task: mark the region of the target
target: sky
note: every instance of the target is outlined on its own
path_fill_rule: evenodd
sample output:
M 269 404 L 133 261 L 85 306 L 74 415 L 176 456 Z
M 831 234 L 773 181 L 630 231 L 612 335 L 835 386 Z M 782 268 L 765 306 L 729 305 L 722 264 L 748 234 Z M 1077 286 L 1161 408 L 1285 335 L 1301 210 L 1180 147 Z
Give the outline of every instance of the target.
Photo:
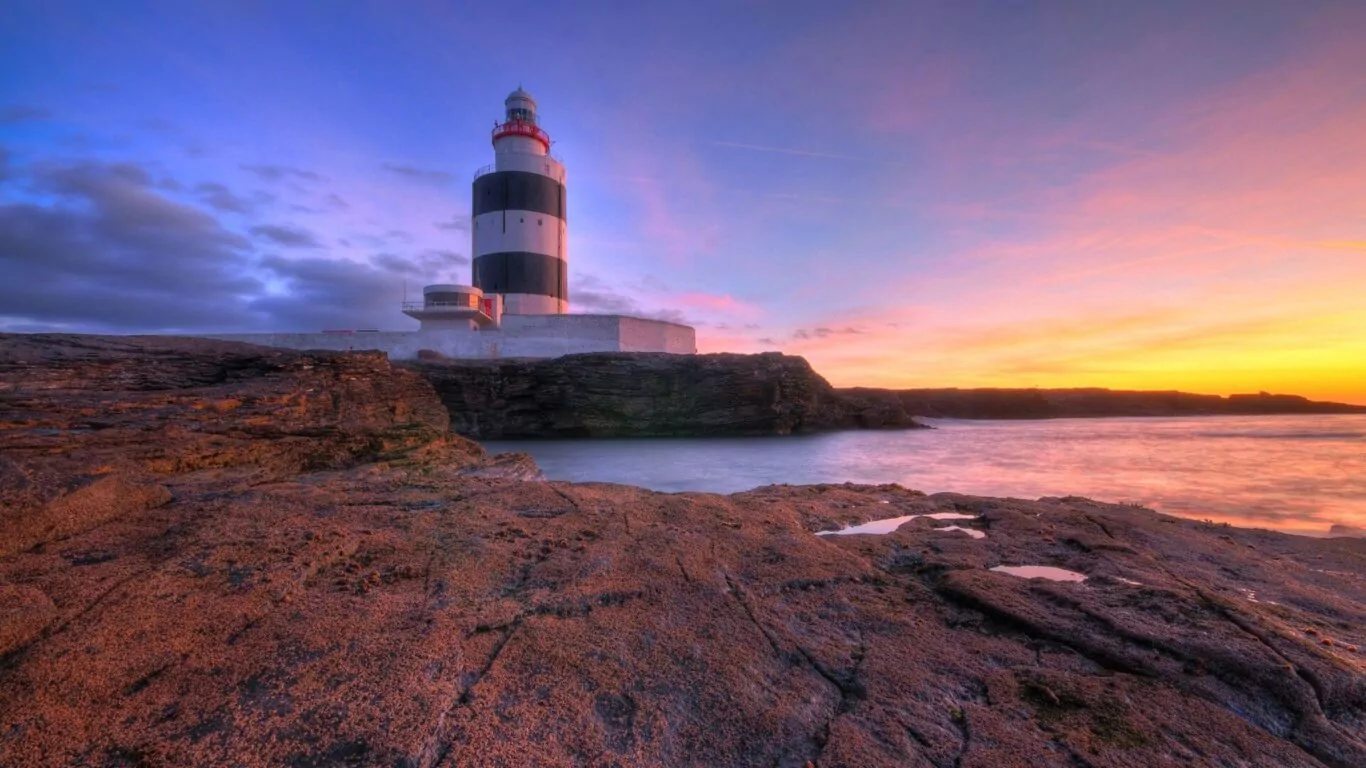
M 383 1 L 90 2 L 9 0 L 0 6 L 0 330 L 200 333 L 337 328 L 416 329 L 398 306 L 429 282 L 470 282 L 469 192 L 474 171 L 493 161 L 488 134 L 512 88 L 529 89 L 568 172 L 570 299 L 575 311 L 658 317 L 696 325 L 700 350 L 800 354 L 836 386 L 1105 387 L 1218 393 L 1274 391 L 1366 404 L 1366 2 L 1223 0 L 916 2 L 774 0 L 502 3 Z

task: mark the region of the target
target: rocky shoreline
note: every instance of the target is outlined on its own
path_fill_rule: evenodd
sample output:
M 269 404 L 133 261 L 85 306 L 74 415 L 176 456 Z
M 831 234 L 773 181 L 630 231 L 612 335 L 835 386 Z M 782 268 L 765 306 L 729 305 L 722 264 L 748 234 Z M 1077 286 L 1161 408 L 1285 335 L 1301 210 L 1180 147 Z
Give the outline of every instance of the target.
M 972 419 L 1039 419 L 1062 418 L 1366 413 L 1366 406 L 1311 401 L 1298 396 L 1261 394 L 1224 397 L 1176 392 L 1093 389 L 890 389 L 833 387 L 802 358 L 775 353 L 687 355 L 597 352 L 550 359 L 476 360 L 430 359 L 400 364 L 430 380 L 450 413 L 454 432 L 477 439 L 755 435 L 783 435 L 845 429 L 908 429 L 924 427 L 916 417 Z
M 454 432 L 477 439 L 755 435 L 785 435 L 844 429 L 923 429 L 896 399 L 877 394 L 841 393 L 815 372 L 803 358 L 774 353 L 754 355 L 732 354 L 688 355 L 629 353 L 592 353 L 545 359 L 417 361 L 401 364 L 431 381 L 451 417 Z
M 1310 538 L 1212 525 L 1076 498 L 1021 500 L 920 493 L 896 486 L 771 486 L 728 496 L 541 481 L 527 456 L 494 457 L 448 430 L 450 417 L 430 382 L 378 355 L 294 352 L 196 340 L 0 335 L 0 766 L 571 766 L 1332 766 L 1366 766 L 1366 540 Z M 993 567 L 1047 565 L 1083 574 L 1081 583 L 1020 578 Z M 815 535 L 898 515 L 911 518 L 887 535 Z

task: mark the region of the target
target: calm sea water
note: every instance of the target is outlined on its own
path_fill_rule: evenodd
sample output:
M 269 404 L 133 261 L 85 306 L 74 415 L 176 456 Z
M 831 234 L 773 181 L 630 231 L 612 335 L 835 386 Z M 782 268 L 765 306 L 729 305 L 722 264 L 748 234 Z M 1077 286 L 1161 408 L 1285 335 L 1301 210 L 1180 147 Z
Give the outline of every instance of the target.
M 696 490 L 728 493 L 774 483 L 806 484 L 827 482 L 896 483 L 930 493 L 942 491 L 1024 498 L 1078 495 L 1104 501 L 1137 503 L 1168 513 L 1241 525 L 1323 534 L 1332 523 L 1366 527 L 1366 415 L 1331 416 L 1081 419 L 1034 421 L 925 420 L 937 429 L 902 432 L 846 432 L 803 437 L 642 439 L 488 442 L 490 451 L 529 451 L 550 479 L 623 483 L 664 491 Z

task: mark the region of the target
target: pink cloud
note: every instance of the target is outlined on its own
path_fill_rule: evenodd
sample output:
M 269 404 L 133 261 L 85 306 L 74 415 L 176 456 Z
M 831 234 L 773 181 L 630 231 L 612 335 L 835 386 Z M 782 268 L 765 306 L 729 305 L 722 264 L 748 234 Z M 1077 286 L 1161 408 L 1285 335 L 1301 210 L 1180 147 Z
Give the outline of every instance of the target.
M 1344 33 L 1323 30 L 1301 53 L 1277 66 L 1152 117 L 1166 131 L 1162 150 L 1114 151 L 1105 167 L 1031 200 L 969 200 L 945 203 L 941 211 L 965 221 L 1028 220 L 1031 231 L 944 255 L 934 272 L 913 274 L 880 292 L 886 308 L 860 319 L 874 329 L 857 337 L 784 337 L 783 350 L 805 355 L 836 383 L 909 386 L 1046 385 L 1158 386 L 1224 392 L 1275 388 L 1366 403 L 1366 304 L 1362 205 L 1366 192 L 1366 48 Z M 833 314 L 818 321 L 831 326 L 845 319 Z
M 751 317 L 759 314 L 759 308 L 741 301 L 728 294 L 714 294 L 694 292 L 689 292 L 671 295 L 668 300 L 673 305 L 690 310 L 696 310 L 714 313 L 723 313 L 728 316 L 737 317 Z

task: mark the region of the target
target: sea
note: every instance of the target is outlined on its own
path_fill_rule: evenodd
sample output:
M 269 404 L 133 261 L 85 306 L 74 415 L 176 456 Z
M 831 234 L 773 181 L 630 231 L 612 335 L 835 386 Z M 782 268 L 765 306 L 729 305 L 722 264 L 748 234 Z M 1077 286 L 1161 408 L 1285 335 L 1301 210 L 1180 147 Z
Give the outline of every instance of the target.
M 1047 496 L 1082 496 L 1101 501 L 1140 505 L 1174 515 L 1310 535 L 1327 535 L 1332 525 L 1366 528 L 1366 415 L 1292 415 L 1158 418 L 1108 418 L 1036 420 L 921 420 L 935 429 L 902 431 L 854 431 L 790 437 L 662 438 L 491 441 L 484 444 L 492 452 L 530 452 L 548 479 L 629 484 L 666 492 L 695 491 L 730 493 L 770 484 L 894 483 L 928 493 L 947 492 L 1032 499 Z

